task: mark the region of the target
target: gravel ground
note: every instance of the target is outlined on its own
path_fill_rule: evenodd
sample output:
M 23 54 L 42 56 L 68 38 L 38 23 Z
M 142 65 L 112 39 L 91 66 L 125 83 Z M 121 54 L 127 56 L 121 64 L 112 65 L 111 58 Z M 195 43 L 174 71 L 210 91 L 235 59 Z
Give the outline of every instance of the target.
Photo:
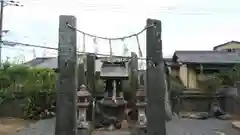
M 175 119 L 167 123 L 167 135 L 239 135 L 238 131 L 232 128 L 231 121 L 227 121 L 219 120 L 214 119 L 202 120 L 179 119 Z M 15 134 L 13 135 L 54 135 L 54 128 L 55 120 L 54 118 L 52 119 L 42 120 L 23 129 L 19 131 Z M 106 133 L 102 134 L 100 135 L 114 135 L 113 133 Z M 118 133 L 116 135 L 129 135 L 126 133 Z M 97 134 L 96 134 L 94 135 L 99 135 Z

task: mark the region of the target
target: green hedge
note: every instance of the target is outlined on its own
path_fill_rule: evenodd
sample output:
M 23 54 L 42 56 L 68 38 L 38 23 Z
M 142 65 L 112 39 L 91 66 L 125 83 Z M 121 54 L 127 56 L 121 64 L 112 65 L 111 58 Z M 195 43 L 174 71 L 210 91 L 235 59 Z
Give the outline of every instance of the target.
M 24 113 L 24 117 L 30 119 L 39 119 L 52 116 L 54 115 L 56 102 L 56 80 L 57 74 L 54 70 L 50 69 L 41 69 L 25 67 L 25 66 L 5 64 L 1 70 L 0 68 L 0 104 L 7 101 L 17 99 L 24 99 L 23 109 Z M 132 99 L 133 94 L 135 94 L 135 90 L 130 90 L 130 81 L 124 81 L 123 88 L 125 95 L 128 99 Z M 173 77 L 169 77 L 170 89 L 182 89 L 183 85 L 179 83 L 179 81 Z M 96 79 L 96 89 L 100 92 L 104 92 L 104 85 L 102 80 Z
M 11 66 L 7 66 L 5 65 L 3 69 L 0 70 L 0 103 L 6 102 L 10 100 L 19 99 L 24 99 L 23 109 L 24 113 L 24 117 L 30 119 L 39 119 L 47 117 L 55 115 L 54 114 L 56 94 L 56 74 L 53 70 L 49 69 L 42 69 L 30 68 L 23 66 L 15 65 Z

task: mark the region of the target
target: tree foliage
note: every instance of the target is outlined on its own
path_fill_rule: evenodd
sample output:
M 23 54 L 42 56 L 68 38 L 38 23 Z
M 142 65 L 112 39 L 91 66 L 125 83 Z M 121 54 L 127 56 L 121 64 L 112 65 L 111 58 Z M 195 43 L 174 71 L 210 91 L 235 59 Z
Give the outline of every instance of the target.
M 228 79 L 230 82 L 229 83 L 233 85 L 234 83 L 235 85 L 235 83 L 240 81 L 240 64 L 236 64 L 235 66 L 226 73 L 225 74 L 227 75 Z
M 204 84 L 208 91 L 209 90 L 210 90 L 214 92 L 215 90 L 221 86 L 233 86 L 238 82 L 240 81 L 240 65 L 238 64 L 237 64 L 233 66 L 233 68 L 222 70 L 219 71 L 219 73 L 215 73 L 213 74 L 204 81 Z

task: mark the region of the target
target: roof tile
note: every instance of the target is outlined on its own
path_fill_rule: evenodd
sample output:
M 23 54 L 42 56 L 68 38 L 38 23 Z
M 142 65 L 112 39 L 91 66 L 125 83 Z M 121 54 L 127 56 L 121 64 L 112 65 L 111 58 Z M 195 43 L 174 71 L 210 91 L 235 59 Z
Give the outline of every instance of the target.
M 214 63 L 225 64 L 230 63 L 228 64 L 240 63 L 240 58 L 239 54 L 235 52 L 231 52 L 215 51 L 176 51 L 174 54 L 174 56 L 177 56 L 179 62 L 188 63 Z

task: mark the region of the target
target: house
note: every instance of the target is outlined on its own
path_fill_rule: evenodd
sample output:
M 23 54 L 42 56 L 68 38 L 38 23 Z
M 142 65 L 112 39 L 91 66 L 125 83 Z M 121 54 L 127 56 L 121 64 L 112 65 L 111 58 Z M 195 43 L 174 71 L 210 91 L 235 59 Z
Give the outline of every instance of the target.
M 24 64 L 25 66 L 37 68 L 46 68 L 57 69 L 58 67 L 58 58 L 56 57 L 38 57 L 25 63 Z M 98 57 L 95 62 L 95 68 L 96 72 L 100 71 L 102 65 L 102 61 L 107 60 L 105 59 L 109 59 L 106 57 Z M 116 60 L 123 60 L 123 58 L 118 58 L 120 57 L 114 58 L 114 57 L 111 59 Z M 78 59 L 79 59 L 84 55 L 78 55 Z M 81 60 L 77 61 L 77 62 L 81 62 L 79 61 Z
M 24 63 L 24 65 L 30 67 L 43 68 L 47 68 L 56 69 L 57 67 L 57 58 L 55 57 L 38 57 L 34 59 Z
M 236 64 L 240 64 L 240 42 L 236 41 L 231 41 L 214 47 L 213 50 L 203 51 L 175 51 L 174 55 L 170 58 L 164 58 L 166 64 L 169 70 L 168 70 L 171 76 L 170 77 L 177 81 L 176 82 L 180 81 L 186 88 L 193 89 L 198 89 L 202 87 L 201 80 L 204 80 L 207 76 L 224 69 L 228 69 L 232 67 Z M 31 67 L 46 68 L 57 68 L 57 57 L 46 57 L 44 58 L 37 58 L 28 62 L 24 63 L 26 65 Z M 96 72 L 101 70 L 102 61 L 107 57 L 100 57 L 96 61 L 95 66 Z M 140 70 L 139 77 L 144 71 Z M 139 83 L 143 83 L 143 77 Z M 119 57 L 114 59 L 120 59 Z M 81 55 L 78 56 L 81 57 Z
M 180 79 L 184 85 L 188 88 L 194 89 L 196 88 L 200 88 L 199 83 L 201 75 L 208 75 L 213 73 L 218 72 L 223 69 L 228 69 L 232 67 L 237 63 L 240 63 L 240 58 L 238 54 L 233 52 L 215 51 L 176 51 L 173 56 L 173 62 L 179 64 L 172 69 L 171 68 L 171 73 L 179 76 Z
M 213 49 L 215 51 L 231 51 L 229 52 L 240 50 L 240 42 L 238 41 L 229 41 L 231 42 L 227 42 L 223 44 L 215 46 Z
M 201 89 L 204 84 L 201 83 L 202 80 L 206 79 L 207 76 L 211 76 L 212 74 L 224 69 L 228 69 L 232 67 L 236 64 L 240 64 L 240 55 L 237 50 L 239 49 L 240 51 L 240 42 L 235 41 L 231 41 L 221 45 L 215 46 L 213 50 L 207 51 L 176 51 L 173 56 L 171 60 L 170 58 L 167 63 L 170 68 L 171 75 L 176 77 L 179 78 L 186 88 L 193 89 Z

